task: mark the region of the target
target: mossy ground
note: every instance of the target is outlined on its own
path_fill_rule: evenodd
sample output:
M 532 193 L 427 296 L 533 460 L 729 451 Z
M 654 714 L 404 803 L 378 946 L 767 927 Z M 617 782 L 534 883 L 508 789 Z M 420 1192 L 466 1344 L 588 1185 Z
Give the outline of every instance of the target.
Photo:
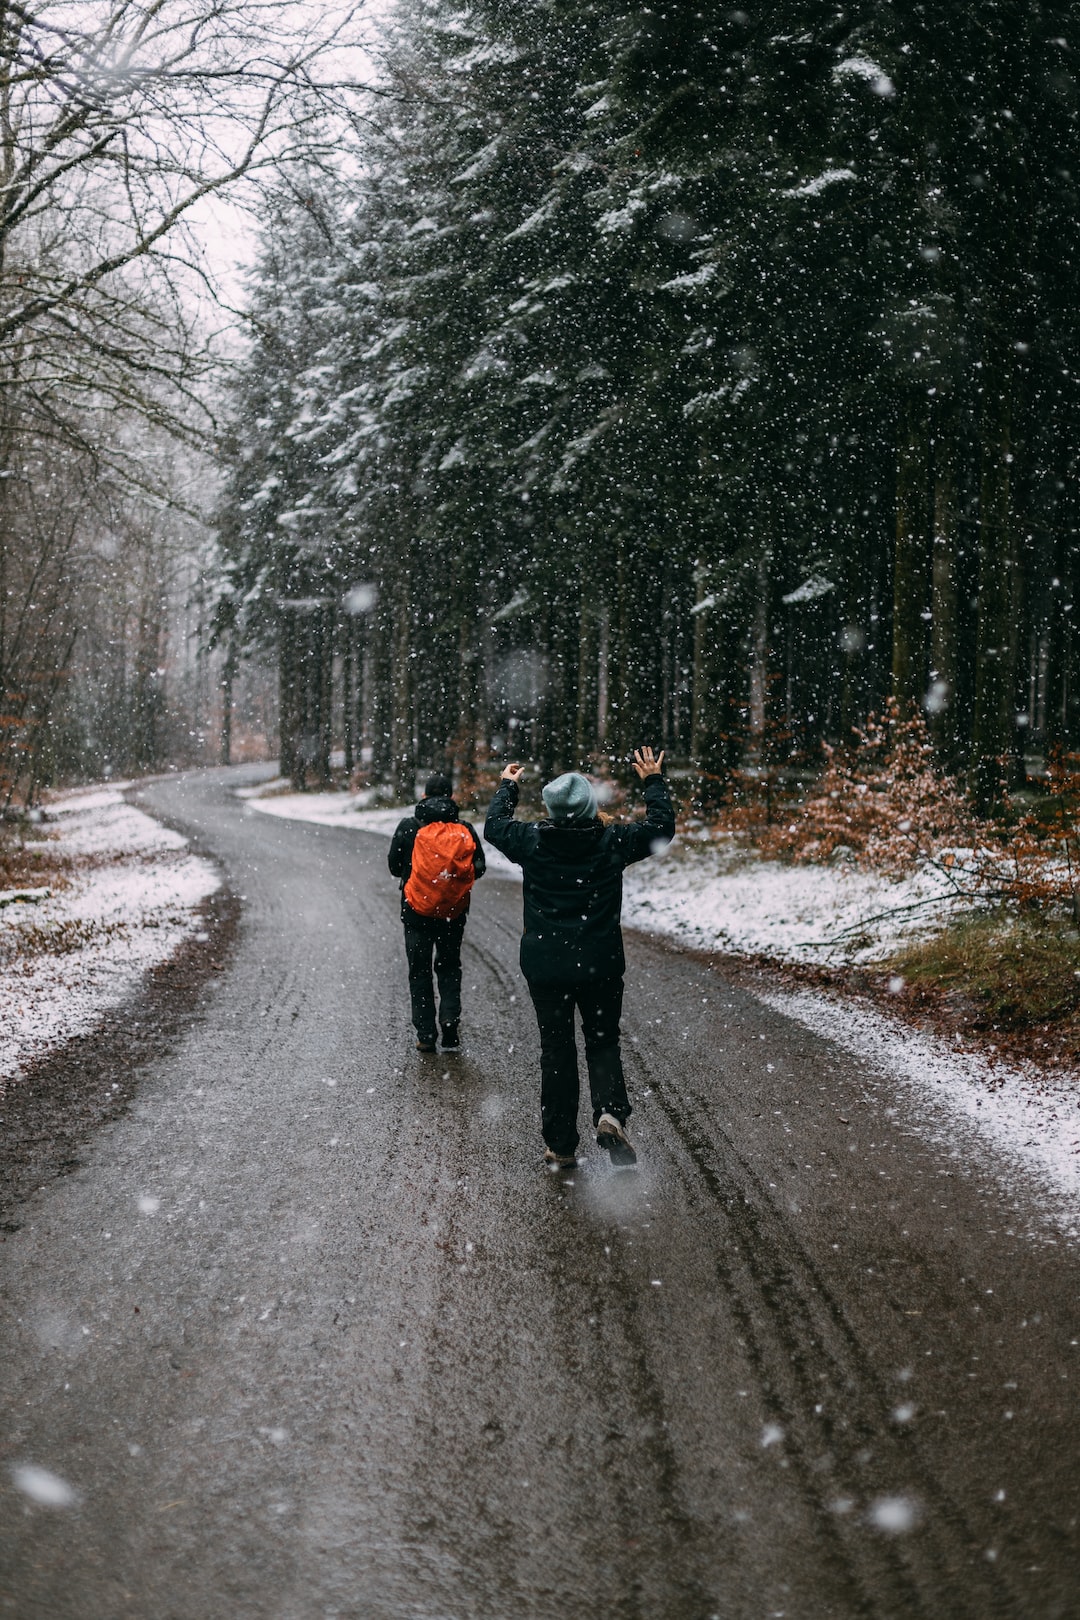
M 1011 908 L 977 913 L 959 920 L 932 937 L 903 948 L 884 965 L 897 1009 L 911 1014 L 924 1013 L 933 1020 L 989 1040 L 1001 1050 L 1057 1064 L 1080 1061 L 1080 933 L 1070 917 L 1043 909 L 1019 912 Z

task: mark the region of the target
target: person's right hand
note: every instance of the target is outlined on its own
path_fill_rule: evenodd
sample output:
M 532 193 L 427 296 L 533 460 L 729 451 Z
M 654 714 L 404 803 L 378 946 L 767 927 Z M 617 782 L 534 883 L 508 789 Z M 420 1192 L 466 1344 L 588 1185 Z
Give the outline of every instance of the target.
M 510 763 L 502 771 L 500 780 L 508 780 L 517 783 L 524 772 L 526 766 L 516 763 Z
M 634 769 L 639 778 L 643 780 L 653 775 L 660 775 L 665 754 L 663 750 L 655 757 L 651 746 L 635 750 L 634 759 Z

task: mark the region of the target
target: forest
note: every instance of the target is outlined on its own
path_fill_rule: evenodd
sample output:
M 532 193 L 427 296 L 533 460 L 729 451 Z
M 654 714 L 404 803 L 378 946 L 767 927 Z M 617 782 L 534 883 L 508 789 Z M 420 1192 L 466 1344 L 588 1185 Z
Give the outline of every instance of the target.
M 1080 647 L 1074 629 L 1080 409 L 1073 152 L 1077 110 L 1075 15 L 1065 4 L 660 6 L 631 10 L 598 0 L 530 5 L 403 0 L 385 57 L 391 95 L 332 177 L 297 164 L 278 193 L 251 283 L 249 354 L 234 396 L 219 529 L 226 569 L 218 632 L 279 660 L 282 769 L 299 781 L 326 778 L 332 745 L 407 792 L 418 769 L 522 753 L 548 771 L 582 765 L 602 771 L 644 739 L 690 767 L 702 803 L 722 799 L 735 775 L 767 765 L 802 771 L 889 700 L 926 716 L 940 761 L 987 808 L 1048 756 L 1080 744 Z
M 341 8 L 273 0 L 0 0 L 0 811 L 27 800 L 51 782 L 145 771 L 200 758 L 220 729 L 222 658 L 211 647 L 218 550 L 213 521 L 224 392 L 235 365 L 231 318 L 211 250 L 214 198 L 232 196 L 238 209 L 257 210 L 300 150 L 310 167 L 351 123 L 355 92 L 325 70 L 327 52 L 342 41 Z M 257 682 L 245 696 L 250 712 L 258 707 Z
M 926 720 L 939 763 L 984 809 L 1080 746 L 1080 647 L 1076 632 L 1080 335 L 1075 265 L 1077 70 L 1073 9 L 1061 3 L 617 7 L 608 0 L 401 0 L 379 12 L 361 73 L 341 68 L 353 12 L 278 0 L 109 0 L 77 12 L 43 1 L 0 8 L 0 693 L 0 783 L 6 796 L 60 779 L 222 756 L 257 734 L 297 785 L 326 782 L 335 749 L 349 771 L 408 795 L 418 771 L 524 755 L 542 768 L 612 769 L 638 741 L 665 748 L 704 809 L 756 778 L 802 781 L 887 702 Z M 211 283 L 200 207 L 228 191 L 258 224 L 241 309 Z

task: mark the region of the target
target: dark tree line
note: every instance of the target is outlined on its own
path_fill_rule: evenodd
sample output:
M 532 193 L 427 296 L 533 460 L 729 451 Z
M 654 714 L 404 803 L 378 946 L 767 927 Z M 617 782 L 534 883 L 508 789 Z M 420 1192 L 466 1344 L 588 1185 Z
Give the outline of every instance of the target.
M 1026 751 L 1080 747 L 1080 644 L 1076 631 L 1080 358 L 1074 254 L 1077 180 L 1069 165 L 1077 114 L 1076 22 L 1068 5 L 989 0 L 987 4 L 668 6 L 628 13 L 604 0 L 554 0 L 545 6 L 408 0 L 398 10 L 382 118 L 348 155 L 336 186 L 294 167 L 253 277 L 251 348 L 228 445 L 220 635 L 279 648 L 283 767 L 296 777 L 327 774 L 332 736 L 403 788 L 431 760 L 468 764 L 493 749 L 529 752 L 546 770 L 618 756 L 645 739 L 690 762 L 707 799 L 741 766 L 808 758 L 889 698 L 927 711 L 941 757 L 987 803 L 1023 774 Z

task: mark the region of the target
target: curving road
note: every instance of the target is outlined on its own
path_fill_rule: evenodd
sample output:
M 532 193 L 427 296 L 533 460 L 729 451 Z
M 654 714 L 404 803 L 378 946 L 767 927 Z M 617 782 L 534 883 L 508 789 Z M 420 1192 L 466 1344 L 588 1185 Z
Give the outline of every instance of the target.
M 536 1039 L 516 962 L 521 890 L 489 877 L 478 889 L 466 938 L 466 1048 L 460 1057 L 419 1058 L 412 1049 L 395 886 L 385 871 L 385 839 L 259 816 L 230 792 L 252 772 L 202 772 L 151 786 L 142 801 L 193 831 L 219 856 L 245 910 L 238 946 L 176 1047 L 143 1069 L 130 1113 L 98 1134 L 82 1169 L 36 1193 L 0 1252 L 4 1469 L 0 1478 L 0 1613 L 31 1620 L 514 1620 L 523 1617 L 719 1620 L 1080 1615 L 1080 1263 L 1013 1195 L 925 1141 L 881 1078 L 727 983 L 707 964 L 638 938 L 629 944 L 626 1050 L 642 1169 L 616 1174 L 595 1153 L 572 1175 L 544 1171 L 536 1122 Z M 13 1465 L 49 1468 L 77 1492 L 65 1508 L 34 1503 L 12 1485 Z

